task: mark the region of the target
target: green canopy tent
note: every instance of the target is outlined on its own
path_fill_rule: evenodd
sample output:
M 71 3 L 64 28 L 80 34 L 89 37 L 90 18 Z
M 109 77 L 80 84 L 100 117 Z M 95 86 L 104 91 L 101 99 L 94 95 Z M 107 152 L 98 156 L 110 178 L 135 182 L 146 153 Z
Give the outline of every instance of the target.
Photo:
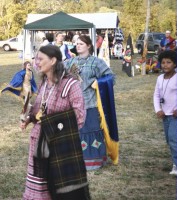
M 31 23 L 25 25 L 24 28 L 24 41 L 23 58 L 25 59 L 26 44 L 26 40 L 27 32 L 31 31 L 31 58 L 32 56 L 33 49 L 34 43 L 34 36 L 36 31 L 49 31 L 68 30 L 74 30 L 85 29 L 89 30 L 89 33 L 95 47 L 96 35 L 95 26 L 93 23 L 87 22 L 83 20 L 73 17 L 63 12 L 59 12 L 57 13 L 44 18 Z M 96 48 L 95 51 L 96 53 Z

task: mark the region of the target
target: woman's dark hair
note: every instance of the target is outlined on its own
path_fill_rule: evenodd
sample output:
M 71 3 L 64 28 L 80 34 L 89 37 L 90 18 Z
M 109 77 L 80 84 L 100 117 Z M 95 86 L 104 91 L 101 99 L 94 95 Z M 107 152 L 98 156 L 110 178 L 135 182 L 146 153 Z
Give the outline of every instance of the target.
M 66 71 L 64 67 L 64 65 L 62 61 L 62 54 L 59 48 L 59 47 L 52 45 L 48 45 L 40 47 L 39 51 L 46 55 L 50 58 L 54 58 L 54 56 L 57 60 L 53 67 L 53 79 L 54 77 L 53 81 L 54 83 L 58 83 L 63 75 L 64 73 L 66 76 Z M 44 81 L 46 77 L 47 76 L 43 74 L 42 77 L 43 81 Z
M 53 33 L 46 33 L 46 38 L 49 42 L 53 42 L 54 41 L 54 37 Z
M 90 45 L 89 53 L 92 55 L 94 51 L 94 50 L 93 46 L 92 41 L 89 36 L 85 35 L 82 35 L 77 38 L 79 39 L 83 42 L 87 44 L 88 47 Z
M 65 41 L 67 41 L 71 42 L 73 37 L 73 32 L 70 31 L 66 34 Z
M 166 58 L 170 59 L 173 63 L 177 63 L 177 56 L 175 51 L 171 50 L 168 50 L 164 51 L 159 55 L 158 60 L 161 64 L 162 60 L 162 59 Z

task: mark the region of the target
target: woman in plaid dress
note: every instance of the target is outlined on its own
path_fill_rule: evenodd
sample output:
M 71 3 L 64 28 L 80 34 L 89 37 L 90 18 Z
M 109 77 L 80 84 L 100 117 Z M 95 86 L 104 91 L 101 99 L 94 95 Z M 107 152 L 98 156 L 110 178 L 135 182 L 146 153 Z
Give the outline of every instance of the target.
M 69 180 L 66 184 L 66 181 L 57 180 L 63 187 L 50 184 L 50 186 L 54 192 L 53 194 L 49 189 L 49 185 L 47 177 L 35 176 L 35 170 L 34 157 L 37 148 L 40 135 L 42 125 L 42 116 L 49 116 L 54 113 L 68 111 L 69 109 L 73 109 L 77 120 L 76 127 L 80 129 L 83 125 L 85 120 L 85 115 L 84 102 L 82 93 L 79 81 L 76 80 L 65 72 L 64 67 L 62 61 L 62 55 L 58 47 L 50 45 L 41 47 L 38 53 L 37 60 L 38 71 L 42 74 L 42 81 L 39 87 L 38 95 L 32 108 L 30 114 L 25 122 L 21 122 L 20 125 L 23 131 L 30 122 L 34 123 L 30 136 L 30 142 L 28 164 L 26 184 L 25 191 L 23 195 L 23 200 L 36 200 L 65 199 L 69 200 L 74 198 L 80 200 L 84 200 L 89 199 L 88 185 L 86 175 L 85 164 L 81 172 L 77 172 L 80 176 L 78 180 L 69 177 Z M 58 132 L 65 130 L 66 127 L 61 123 L 58 123 L 57 128 Z M 45 151 L 45 157 L 50 158 L 51 155 L 50 148 Z M 71 148 L 72 142 L 68 138 L 68 145 L 66 138 L 67 149 Z M 78 166 L 81 162 L 81 168 L 82 166 L 82 155 L 79 157 L 76 156 L 78 161 Z M 66 165 L 70 173 L 74 166 L 67 166 L 67 162 Z M 77 155 L 78 148 L 82 150 L 81 145 L 75 150 Z M 54 180 L 56 175 L 50 174 L 50 180 L 52 176 Z M 68 149 L 68 157 L 71 155 Z M 57 166 L 57 169 L 61 169 L 61 166 Z M 63 171 L 68 175 L 67 171 Z M 61 176 L 63 179 L 66 178 Z M 52 184 L 55 182 L 51 181 Z M 55 127 L 53 127 L 52 131 Z M 75 137 L 77 138 L 77 134 Z

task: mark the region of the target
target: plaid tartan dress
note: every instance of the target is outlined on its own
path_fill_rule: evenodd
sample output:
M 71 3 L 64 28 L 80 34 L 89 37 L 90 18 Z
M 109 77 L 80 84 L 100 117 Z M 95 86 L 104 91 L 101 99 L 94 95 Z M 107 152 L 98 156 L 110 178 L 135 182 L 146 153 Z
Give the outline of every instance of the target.
M 77 123 L 79 128 L 81 128 L 82 127 L 85 120 L 85 115 L 84 102 L 82 93 L 79 82 L 75 82 L 67 91 L 67 93 L 64 97 L 62 96 L 61 95 L 69 79 L 67 78 L 63 78 L 60 84 L 56 85 L 54 89 L 52 94 L 49 99 L 47 109 L 47 114 L 49 115 L 53 113 L 63 112 L 68 110 L 73 109 L 77 119 Z M 31 131 L 30 136 L 29 154 L 28 161 L 27 175 L 25 187 L 25 190 L 23 194 L 23 200 L 51 200 L 51 196 L 48 187 L 48 181 L 46 177 L 40 176 L 42 177 L 36 176 L 34 174 L 34 155 L 36 154 L 36 150 L 41 130 L 41 123 L 34 123 L 34 126 Z M 40 88 L 34 104 L 32 108 L 31 113 L 35 116 L 39 110 L 40 105 L 44 88 L 44 83 Z M 50 90 L 46 90 L 45 94 L 47 98 L 49 91 Z
M 44 157 L 43 155 L 42 146 L 40 142 L 45 138 L 48 145 L 50 154 L 48 164 L 48 168 L 44 167 L 45 168 L 40 170 L 39 177 L 41 174 L 41 170 L 48 170 L 47 176 L 49 187 L 51 194 L 55 193 L 57 189 L 59 189 L 69 185 L 82 184 L 87 182 L 86 174 L 86 170 L 83 158 L 81 143 L 78 131 L 77 123 L 74 111 L 72 110 L 67 111 L 61 112 L 53 114 L 47 115 L 41 118 L 41 136 L 39 140 L 38 150 L 39 161 Z

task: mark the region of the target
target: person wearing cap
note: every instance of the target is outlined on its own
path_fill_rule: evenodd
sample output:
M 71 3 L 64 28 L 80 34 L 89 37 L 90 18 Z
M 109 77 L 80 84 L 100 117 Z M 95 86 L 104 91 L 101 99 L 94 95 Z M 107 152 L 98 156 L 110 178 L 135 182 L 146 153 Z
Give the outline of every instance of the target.
M 174 49 L 176 45 L 175 46 L 176 42 L 175 44 L 175 39 L 171 37 L 170 33 L 171 35 L 171 33 L 168 29 L 165 34 L 165 36 L 161 41 L 160 43 L 161 51 L 169 50 L 173 50 Z

